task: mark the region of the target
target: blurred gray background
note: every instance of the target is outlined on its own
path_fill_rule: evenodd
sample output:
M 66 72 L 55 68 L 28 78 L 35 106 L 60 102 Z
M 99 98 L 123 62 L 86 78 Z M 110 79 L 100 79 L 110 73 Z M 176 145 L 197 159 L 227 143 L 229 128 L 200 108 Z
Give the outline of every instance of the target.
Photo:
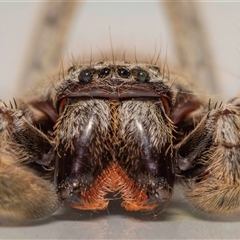
M 167 61 L 170 66 L 175 66 L 178 64 L 172 39 L 172 33 L 169 27 L 166 14 L 163 3 L 155 2 L 139 2 L 135 1 L 127 2 L 110 2 L 86 1 L 79 5 L 75 13 L 66 43 L 61 56 L 67 66 L 72 55 L 76 58 L 89 58 L 91 54 L 100 54 L 99 48 L 102 52 L 110 51 L 110 46 L 109 27 L 110 29 L 114 50 L 126 50 L 135 54 L 143 56 L 148 60 L 153 56 L 156 46 L 158 51 L 161 47 L 161 59 L 164 60 L 167 52 Z M 198 8 L 202 17 L 202 21 L 213 57 L 214 66 L 217 71 L 217 75 L 222 91 L 218 93 L 228 98 L 239 93 L 239 83 L 240 69 L 239 65 L 240 57 L 240 2 L 236 1 L 234 2 L 226 1 L 222 2 L 216 1 L 207 2 L 203 1 L 198 1 Z M 16 94 L 15 83 L 22 75 L 24 64 L 30 50 L 29 49 L 32 43 L 32 37 L 41 13 L 43 2 L 27 2 L 15 1 L 13 2 L 0 2 L 0 57 L 1 65 L 0 78 L 1 89 L 5 89 L 1 92 L 1 98 L 7 99 Z
M 88 212 L 62 209 L 48 219 L 30 223 L 16 224 L 12 227 L 10 223 L 0 222 L 0 239 L 7 239 L 94 239 L 106 238 L 111 239 L 240 239 L 240 214 L 229 216 L 214 216 L 201 213 L 188 207 L 188 203 L 182 198 L 178 187 L 169 208 L 159 216 L 154 218 L 151 214 L 131 213 L 121 210 L 118 201 L 111 203 L 108 209 L 103 212 Z M 114 49 L 126 49 L 130 52 L 135 52 L 149 60 L 154 53 L 156 45 L 158 50 L 162 49 L 161 59 L 165 60 L 166 52 L 169 66 L 178 66 L 178 61 L 176 56 L 171 33 L 164 8 L 159 2 L 139 2 L 135 1 L 127 2 L 95 2 L 85 1 L 76 11 L 67 41 L 61 57 L 68 67 L 72 55 L 76 58 L 87 58 L 91 55 L 99 54 L 99 47 L 102 52 L 111 51 L 109 32 L 109 27 Z M 220 87 L 216 95 L 220 98 L 227 99 L 236 95 L 240 92 L 240 2 L 207 2 L 199 1 L 197 6 L 202 15 L 202 20 L 213 57 L 213 61 Z M 31 44 L 32 36 L 42 9 L 42 2 L 16 2 L 0 2 L 0 60 L 1 64 L 0 79 L 0 95 L 2 99 L 10 99 L 18 93 L 16 82 L 21 78 L 24 66 Z

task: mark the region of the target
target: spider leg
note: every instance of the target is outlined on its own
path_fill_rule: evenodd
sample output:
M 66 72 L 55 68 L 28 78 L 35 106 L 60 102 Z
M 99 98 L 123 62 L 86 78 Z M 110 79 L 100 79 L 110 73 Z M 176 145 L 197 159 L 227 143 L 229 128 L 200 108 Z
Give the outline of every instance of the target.
M 3 217 L 15 219 L 34 219 L 46 217 L 56 211 L 59 205 L 59 201 L 54 186 L 49 181 L 53 176 L 53 171 L 48 171 L 45 169 L 51 167 L 53 159 L 53 146 L 49 139 L 31 123 L 32 117 L 30 112 L 27 108 L 19 109 L 1 104 L 0 109 L 0 216 Z M 41 165 L 47 166 L 44 168 Z
M 206 212 L 219 213 L 229 213 L 238 211 L 240 208 L 240 148 L 240 110 L 239 106 L 240 98 L 237 98 L 224 105 L 220 105 L 211 109 L 192 132 L 176 146 L 175 153 L 177 168 L 177 173 L 185 187 L 185 196 L 194 206 Z

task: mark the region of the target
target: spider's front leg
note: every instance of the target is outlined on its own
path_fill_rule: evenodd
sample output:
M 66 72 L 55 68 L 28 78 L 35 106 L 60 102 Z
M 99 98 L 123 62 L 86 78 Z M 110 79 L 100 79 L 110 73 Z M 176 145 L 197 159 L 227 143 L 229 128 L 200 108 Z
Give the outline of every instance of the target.
M 33 117 L 31 113 L 25 105 L 20 103 L 19 107 L 8 107 L 3 104 L 0 105 L 0 217 L 5 217 L 15 219 L 33 219 L 47 217 L 57 209 L 59 205 L 59 201 L 54 187 L 50 181 L 54 172 L 46 169 L 51 166 L 53 158 L 53 146 L 48 138 L 32 124 Z M 44 168 L 41 166 L 47 166 Z
M 218 213 L 229 213 L 238 211 L 240 208 L 240 106 L 240 98 L 236 98 L 224 105 L 216 107 L 210 110 L 198 125 L 176 148 L 176 159 L 179 170 L 179 174 L 182 178 L 186 189 L 185 195 L 195 207 L 207 212 Z

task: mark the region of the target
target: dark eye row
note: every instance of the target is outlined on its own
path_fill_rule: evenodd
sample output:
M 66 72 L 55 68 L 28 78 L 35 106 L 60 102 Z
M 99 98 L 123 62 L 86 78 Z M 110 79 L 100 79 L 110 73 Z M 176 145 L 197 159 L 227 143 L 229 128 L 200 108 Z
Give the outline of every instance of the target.
M 141 83 L 145 83 L 149 81 L 150 79 L 150 77 L 147 71 L 141 68 L 136 68 L 130 69 L 123 67 L 118 67 L 117 70 L 117 74 L 118 74 L 120 78 L 127 79 L 129 79 L 132 75 L 136 81 Z M 111 70 L 108 66 L 97 71 L 96 69 L 92 68 L 88 68 L 81 71 L 78 77 L 79 81 L 86 84 L 91 82 L 93 79 L 93 77 L 96 72 L 98 73 L 98 77 L 103 79 L 109 76 L 111 72 Z

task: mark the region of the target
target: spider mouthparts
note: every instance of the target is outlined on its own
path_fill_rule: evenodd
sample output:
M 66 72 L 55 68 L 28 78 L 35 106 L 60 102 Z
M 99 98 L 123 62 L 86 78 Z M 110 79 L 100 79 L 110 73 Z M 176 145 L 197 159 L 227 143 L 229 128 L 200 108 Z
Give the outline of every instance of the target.
M 71 194 L 66 200 L 69 204 L 70 202 L 70 206 L 71 204 L 80 205 L 84 205 L 84 204 L 79 197 L 79 192 L 75 192 Z
M 97 87 L 92 87 L 88 89 L 84 89 L 80 91 L 73 92 L 67 95 L 66 97 L 71 98 L 104 98 L 112 100 L 122 100 L 134 98 L 159 98 L 162 96 L 151 89 L 149 89 L 145 87 L 129 86 L 124 88 L 119 86 L 116 87 L 105 88 Z
M 149 199 L 146 204 L 151 204 L 164 202 L 169 201 L 167 200 L 171 198 L 171 192 L 166 189 L 158 189 L 155 194 L 151 195 L 149 198 Z

